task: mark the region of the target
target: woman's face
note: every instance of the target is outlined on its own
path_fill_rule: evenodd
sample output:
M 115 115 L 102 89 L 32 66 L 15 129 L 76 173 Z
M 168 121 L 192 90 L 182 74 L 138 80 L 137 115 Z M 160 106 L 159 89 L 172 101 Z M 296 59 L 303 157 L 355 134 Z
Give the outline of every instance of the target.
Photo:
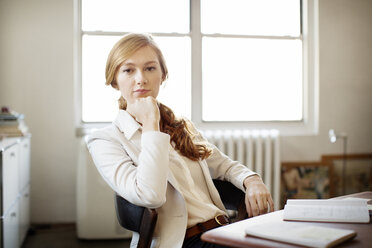
M 162 72 L 158 57 L 156 53 L 150 46 L 147 46 L 142 48 L 137 51 L 122 64 L 119 68 L 116 80 L 119 91 L 120 90 L 121 94 L 125 100 L 129 103 L 133 103 L 136 99 L 144 97 L 151 96 L 155 98 L 158 96 L 160 86 L 162 82 Z

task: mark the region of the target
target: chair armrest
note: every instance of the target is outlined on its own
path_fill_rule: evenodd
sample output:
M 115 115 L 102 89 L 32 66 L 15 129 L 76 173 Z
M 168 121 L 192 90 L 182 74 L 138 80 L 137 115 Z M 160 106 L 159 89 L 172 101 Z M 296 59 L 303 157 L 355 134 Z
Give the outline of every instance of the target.
M 138 248 L 147 248 L 151 246 L 152 239 L 156 224 L 158 216 L 157 212 L 155 209 L 145 208 L 143 213 L 139 235 L 140 235 L 139 241 L 137 247 Z

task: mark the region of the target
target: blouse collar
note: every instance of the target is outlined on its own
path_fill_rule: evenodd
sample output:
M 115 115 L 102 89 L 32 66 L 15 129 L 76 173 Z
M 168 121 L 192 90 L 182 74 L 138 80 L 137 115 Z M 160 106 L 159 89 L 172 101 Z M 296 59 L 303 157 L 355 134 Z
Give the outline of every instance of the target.
M 120 131 L 124 133 L 125 137 L 129 140 L 131 139 L 136 132 L 138 130 L 142 130 L 142 128 L 140 124 L 126 111 L 124 110 L 119 110 L 119 112 L 116 118 L 113 122 L 120 130 Z

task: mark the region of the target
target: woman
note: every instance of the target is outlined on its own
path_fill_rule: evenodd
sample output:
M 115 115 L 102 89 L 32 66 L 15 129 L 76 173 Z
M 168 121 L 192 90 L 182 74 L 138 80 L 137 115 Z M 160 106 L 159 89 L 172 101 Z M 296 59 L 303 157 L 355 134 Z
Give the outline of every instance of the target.
M 109 54 L 106 66 L 106 84 L 121 92 L 118 115 L 111 125 L 90 135 L 87 140 L 88 147 L 98 170 L 107 183 L 120 195 L 134 204 L 151 208 L 157 208 L 158 216 L 152 247 L 221 247 L 200 241 L 200 231 L 193 227 L 219 216 L 221 222 L 226 222 L 224 207 L 211 178 L 216 178 L 229 181 L 246 193 L 246 205 L 249 216 L 256 216 L 273 210 L 273 202 L 269 192 L 258 175 L 239 163 L 230 159 L 202 137 L 189 121 L 175 118 L 173 111 L 156 100 L 160 86 L 167 77 L 168 73 L 166 63 L 160 50 L 153 40 L 151 36 L 143 34 L 128 34 L 116 43 Z M 138 241 L 138 234 L 134 233 L 130 247 L 135 247 Z

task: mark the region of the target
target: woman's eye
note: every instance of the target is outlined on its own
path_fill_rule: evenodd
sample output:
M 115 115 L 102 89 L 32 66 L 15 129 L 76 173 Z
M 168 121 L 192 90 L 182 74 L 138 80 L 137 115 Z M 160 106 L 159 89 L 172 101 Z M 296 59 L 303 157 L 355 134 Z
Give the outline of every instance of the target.
M 123 72 L 126 73 L 130 73 L 134 70 L 130 69 L 123 69 Z
M 153 66 L 145 68 L 149 71 L 152 71 L 156 69 L 156 67 Z

